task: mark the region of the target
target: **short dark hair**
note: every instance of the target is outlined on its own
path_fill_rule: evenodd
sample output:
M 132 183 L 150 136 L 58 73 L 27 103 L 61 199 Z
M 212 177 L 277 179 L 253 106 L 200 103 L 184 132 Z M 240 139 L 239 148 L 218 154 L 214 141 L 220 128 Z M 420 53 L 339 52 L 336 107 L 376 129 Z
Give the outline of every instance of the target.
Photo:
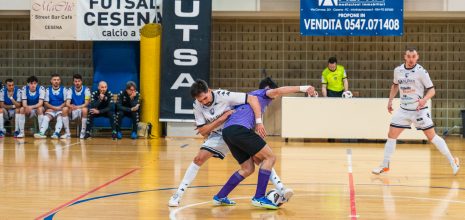
M 12 82 L 14 82 L 13 79 L 9 78 L 5 80 L 5 84 Z
M 407 52 L 418 52 L 417 48 L 413 47 L 407 47 L 405 51 L 405 52 L 409 51 Z
M 60 77 L 61 78 L 59 74 L 57 73 L 53 73 L 51 76 L 51 78 L 58 77 Z
M 263 89 L 267 87 L 271 88 L 269 89 L 273 89 L 278 88 L 278 85 L 270 78 L 272 77 L 265 77 L 267 78 L 262 79 L 259 84 L 259 89 Z
M 73 80 L 76 79 L 78 79 L 82 81 L 82 76 L 79 74 L 74 74 L 73 76 Z
M 137 89 L 136 83 L 133 81 L 128 81 L 126 84 L 126 90 L 132 88 L 130 87 L 135 87 L 133 88 Z
M 190 95 L 191 93 L 192 98 L 194 98 L 201 94 L 202 93 L 207 93 L 209 88 L 207 82 L 201 79 L 197 79 L 191 86 L 190 91 Z
M 27 83 L 31 83 L 34 82 L 38 83 L 38 78 L 35 76 L 31 76 L 27 78 Z
M 332 64 L 337 63 L 337 58 L 335 57 L 331 57 L 328 59 L 328 63 Z

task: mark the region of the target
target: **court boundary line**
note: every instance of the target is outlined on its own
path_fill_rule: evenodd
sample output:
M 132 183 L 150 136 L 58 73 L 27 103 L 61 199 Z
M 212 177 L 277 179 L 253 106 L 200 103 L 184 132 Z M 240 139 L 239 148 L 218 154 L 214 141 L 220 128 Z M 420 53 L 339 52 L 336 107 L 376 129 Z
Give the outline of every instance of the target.
M 129 191 L 125 192 L 116 193 L 93 197 L 77 201 L 67 207 L 96 200 L 126 195 L 139 194 L 139 193 L 154 192 L 176 190 L 178 187 L 162 187 L 164 188 L 159 188 L 144 190 Z M 395 184 L 371 184 L 361 183 L 356 185 L 365 186 L 374 186 L 397 187 L 405 187 L 420 188 L 441 189 L 445 189 L 449 190 L 454 189 L 461 190 L 465 190 L 465 188 L 454 188 L 446 186 L 418 186 Z M 457 203 L 465 204 L 465 201 L 455 200 L 448 200 L 431 198 L 425 197 L 421 197 L 393 196 L 393 198 L 418 199 L 436 201 L 447 201 Z M 342 183 L 287 183 L 287 185 L 338 185 L 342 186 L 348 184 Z M 222 187 L 223 185 L 216 184 L 218 185 L 209 185 L 189 186 L 188 188 L 192 189 L 196 189 L 216 187 Z M 359 197 L 380 197 L 384 198 L 384 196 L 374 195 L 370 195 L 358 194 Z M 58 212 L 63 210 L 63 208 L 50 215 L 44 219 L 51 220 Z M 323 196 L 335 196 L 341 194 L 312 194 L 310 195 Z M 238 186 L 256 186 L 256 184 L 241 184 Z
M 355 193 L 354 180 L 352 170 L 352 149 L 348 149 L 346 150 L 347 158 L 347 164 L 349 181 L 349 185 L 350 201 L 350 213 L 349 218 L 350 216 L 351 220 L 356 220 L 359 216 L 357 215 L 355 197 Z
M 46 213 L 39 216 L 34 219 L 37 220 L 48 217 L 49 216 L 54 213 L 55 213 L 68 206 L 71 205 L 82 198 L 95 192 L 103 188 L 108 186 L 113 183 L 118 181 L 131 174 L 140 169 L 141 168 L 135 168 L 103 184 L 69 201 L 51 210 Z

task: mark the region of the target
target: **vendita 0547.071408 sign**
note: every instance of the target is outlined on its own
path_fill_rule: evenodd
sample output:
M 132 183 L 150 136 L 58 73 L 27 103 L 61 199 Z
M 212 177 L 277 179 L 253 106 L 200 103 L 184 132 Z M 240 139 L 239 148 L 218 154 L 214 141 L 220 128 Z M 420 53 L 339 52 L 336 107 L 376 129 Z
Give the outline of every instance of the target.
M 393 1 L 389 0 L 301 0 L 300 23 L 300 31 L 302 35 L 307 36 L 401 36 L 403 33 L 403 0 L 397 0 Z

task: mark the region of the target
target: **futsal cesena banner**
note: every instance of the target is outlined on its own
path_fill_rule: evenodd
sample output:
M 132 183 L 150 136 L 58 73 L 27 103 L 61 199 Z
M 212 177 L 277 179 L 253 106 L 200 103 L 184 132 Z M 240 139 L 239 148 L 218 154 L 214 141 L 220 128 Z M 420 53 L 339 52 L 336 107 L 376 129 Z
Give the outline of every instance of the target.
M 31 40 L 81 40 L 104 41 L 140 41 L 140 34 L 139 30 L 147 23 L 159 23 L 161 20 L 162 0 L 58 0 L 31 0 Z

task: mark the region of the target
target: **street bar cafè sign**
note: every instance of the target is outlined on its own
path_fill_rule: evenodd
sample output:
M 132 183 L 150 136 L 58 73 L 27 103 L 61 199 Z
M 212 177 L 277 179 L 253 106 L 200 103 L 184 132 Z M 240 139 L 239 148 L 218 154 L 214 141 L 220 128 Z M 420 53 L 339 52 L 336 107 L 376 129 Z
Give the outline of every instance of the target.
M 31 11 L 31 39 L 40 40 L 93 40 L 116 41 L 120 40 L 127 41 L 136 41 L 140 40 L 140 36 L 139 29 L 148 23 L 157 23 L 161 22 L 161 8 L 162 0 L 32 0 Z M 37 5 L 46 5 L 43 7 L 37 7 Z M 68 4 L 68 8 L 63 6 Z

